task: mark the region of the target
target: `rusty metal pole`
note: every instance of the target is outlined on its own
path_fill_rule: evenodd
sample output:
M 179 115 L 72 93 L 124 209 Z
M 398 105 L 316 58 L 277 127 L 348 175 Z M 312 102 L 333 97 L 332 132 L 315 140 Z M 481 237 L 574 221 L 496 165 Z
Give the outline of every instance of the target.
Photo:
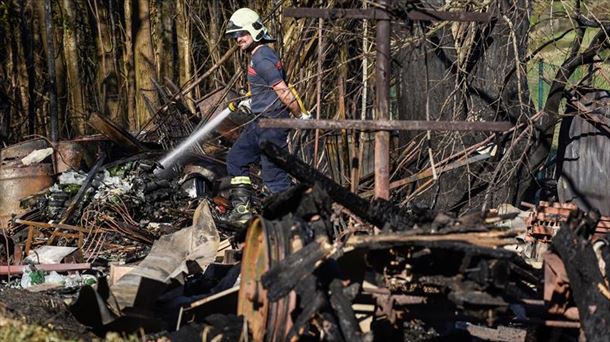
M 389 120 L 389 94 L 391 70 L 391 63 L 390 40 L 391 25 L 389 19 L 379 19 L 376 25 L 376 113 L 376 119 L 381 120 Z M 390 133 L 387 131 L 378 131 L 375 135 L 375 197 L 389 200 L 389 141 Z M 379 0 L 378 2 L 381 9 L 384 10 L 388 8 L 391 0 Z

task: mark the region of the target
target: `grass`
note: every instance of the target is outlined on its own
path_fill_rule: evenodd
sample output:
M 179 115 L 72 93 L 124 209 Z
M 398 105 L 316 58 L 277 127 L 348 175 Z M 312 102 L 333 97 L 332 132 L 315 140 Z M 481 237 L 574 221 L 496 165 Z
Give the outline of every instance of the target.
M 71 339 L 66 339 L 56 332 L 51 331 L 47 328 L 37 325 L 26 324 L 22 322 L 2 317 L 0 317 L 0 341 L 21 341 L 44 342 L 67 341 L 78 341 Z
M 42 326 L 33 324 L 29 324 L 16 320 L 3 317 L 0 316 L 0 341 L 17 341 L 40 342 L 73 342 L 82 341 L 84 340 L 66 338 L 59 333 Z M 104 339 L 94 339 L 94 341 L 119 342 L 138 342 L 144 340 L 136 334 L 132 334 L 127 336 L 123 336 L 117 333 L 108 333 Z

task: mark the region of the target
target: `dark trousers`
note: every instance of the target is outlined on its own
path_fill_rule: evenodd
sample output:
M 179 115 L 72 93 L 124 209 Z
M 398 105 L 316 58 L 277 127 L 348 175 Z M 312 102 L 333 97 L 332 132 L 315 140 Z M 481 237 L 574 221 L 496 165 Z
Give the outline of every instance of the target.
M 249 176 L 249 164 L 256 163 L 260 161 L 262 169 L 262 177 L 265 184 L 271 192 L 278 192 L 283 191 L 291 186 L 291 182 L 287 173 L 272 162 L 267 157 L 260 148 L 260 144 L 264 141 L 268 141 L 285 149 L 287 148 L 287 137 L 289 130 L 280 128 L 260 128 L 256 121 L 247 125 L 229 152 L 227 158 L 227 169 L 229 176 L 233 177 L 242 176 Z

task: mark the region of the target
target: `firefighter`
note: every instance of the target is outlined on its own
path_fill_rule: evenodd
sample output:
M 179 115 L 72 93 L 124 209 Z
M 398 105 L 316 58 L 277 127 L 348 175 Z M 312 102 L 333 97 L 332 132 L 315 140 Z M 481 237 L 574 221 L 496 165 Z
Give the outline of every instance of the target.
M 274 41 L 257 13 L 249 8 L 241 8 L 234 12 L 229 21 L 226 33 L 230 38 L 235 39 L 241 50 L 249 55 L 250 59 L 247 71 L 247 76 L 251 97 L 239 105 L 244 110 L 249 110 L 257 118 L 287 118 L 291 115 L 298 119 L 306 120 L 312 118 L 305 109 L 293 88 L 288 85 L 282 64 L 275 51 L 265 44 Z M 231 178 L 230 200 L 233 207 L 224 220 L 235 226 L 243 226 L 252 216 L 251 198 L 253 193 L 249 171 L 249 164 L 260 162 L 262 170 L 262 179 L 269 190 L 273 193 L 285 190 L 292 184 L 287 173 L 268 159 L 260 149 L 260 142 L 268 141 L 283 148 L 287 147 L 288 129 L 276 128 L 260 128 L 256 119 L 246 126 L 228 154 L 226 162 L 228 174 Z

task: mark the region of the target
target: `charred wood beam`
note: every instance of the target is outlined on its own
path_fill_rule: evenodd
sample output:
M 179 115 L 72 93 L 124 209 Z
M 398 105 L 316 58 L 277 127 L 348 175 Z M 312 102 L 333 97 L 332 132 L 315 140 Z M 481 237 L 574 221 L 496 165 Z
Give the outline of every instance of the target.
M 323 320 L 322 326 L 324 330 L 325 335 L 325 340 L 332 342 L 343 342 L 344 340 L 337 322 L 335 316 L 330 313 L 326 312 L 319 313 L 321 321 Z
M 388 201 L 381 199 L 377 199 L 370 202 L 352 193 L 339 185 L 329 178 L 281 148 L 265 140 L 261 145 L 262 149 L 272 162 L 282 168 L 301 182 L 311 186 L 318 183 L 321 188 L 324 189 L 333 200 L 348 209 L 353 213 L 370 223 L 379 227 L 385 227 L 404 230 L 411 227 L 427 213 L 421 213 L 420 217 L 414 214 L 412 218 L 400 208 Z
M 330 244 L 323 244 L 319 242 L 314 242 L 307 245 L 295 253 L 291 254 L 286 258 L 263 274 L 261 281 L 264 288 L 268 290 L 267 296 L 270 301 L 274 302 L 288 294 L 303 279 L 314 271 L 318 262 L 331 254 L 332 250 Z
M 588 217 L 579 211 L 570 215 L 567 223 L 562 223 L 561 227 L 552 241 L 552 247 L 557 251 L 563 262 L 573 291 L 574 300 L 578 308 L 582 328 L 588 341 L 605 341 L 610 335 L 610 299 L 603 295 L 603 290 L 608 291 L 607 280 L 602 275 L 599 268 L 599 264 L 590 240 L 590 236 L 595 229 L 599 217 L 598 213 L 591 212 Z
M 392 131 L 396 130 L 425 131 L 429 130 L 436 131 L 497 131 L 502 132 L 507 131 L 513 128 L 512 123 L 506 121 L 496 122 L 479 122 L 457 121 L 433 121 L 401 120 L 311 120 L 275 119 L 259 119 L 259 126 L 262 128 L 282 128 L 305 129 L 350 129 L 366 131 Z
M 303 184 L 299 184 L 285 191 L 273 194 L 269 197 L 265 199 L 262 214 L 267 220 L 276 220 L 290 214 L 293 217 L 299 217 L 306 220 L 315 215 L 320 215 L 322 219 L 329 219 L 332 214 L 330 209 L 332 204 L 329 196 L 318 187 L 311 188 Z
M 76 195 L 72 199 L 70 203 L 64 212 L 59 222 L 62 223 L 67 223 L 70 219 L 72 214 L 78 205 L 82 203 L 82 200 L 87 190 L 91 184 L 96 175 L 98 171 L 101 167 L 105 159 L 106 155 L 102 153 L 102 156 L 98 159 L 96 163 L 89 172 L 87 176 Z
M 338 9 L 316 8 L 299 8 L 289 7 L 283 9 L 283 16 L 299 18 L 318 18 L 334 20 L 337 19 L 369 19 L 374 20 L 405 19 L 404 15 L 396 13 L 392 13 L 379 9 Z M 478 12 L 465 12 L 457 11 L 453 12 L 428 10 L 424 9 L 414 9 L 407 12 L 406 19 L 417 21 L 436 21 L 487 22 L 491 21 L 493 17 L 490 13 Z
M 330 285 L 330 303 L 337 316 L 341 330 L 346 341 L 358 342 L 362 340 L 360 329 L 353 310 L 351 300 L 345 295 L 343 286 L 340 279 L 334 279 Z
M 321 291 L 317 291 L 313 297 L 304 305 L 301 312 L 294 322 L 294 324 L 289 331 L 285 340 L 287 341 L 291 341 L 293 337 L 297 336 L 300 332 L 317 312 L 321 310 L 327 303 L 325 296 Z
M 525 268 L 530 266 L 528 264 L 518 265 L 514 263 L 510 263 L 509 265 L 511 272 L 513 272 L 518 275 L 523 279 L 528 282 L 534 284 L 541 283 L 543 279 L 541 279 L 542 277 L 535 274 L 535 270 L 532 270 Z M 521 260 L 523 259 L 519 259 L 517 260 Z

